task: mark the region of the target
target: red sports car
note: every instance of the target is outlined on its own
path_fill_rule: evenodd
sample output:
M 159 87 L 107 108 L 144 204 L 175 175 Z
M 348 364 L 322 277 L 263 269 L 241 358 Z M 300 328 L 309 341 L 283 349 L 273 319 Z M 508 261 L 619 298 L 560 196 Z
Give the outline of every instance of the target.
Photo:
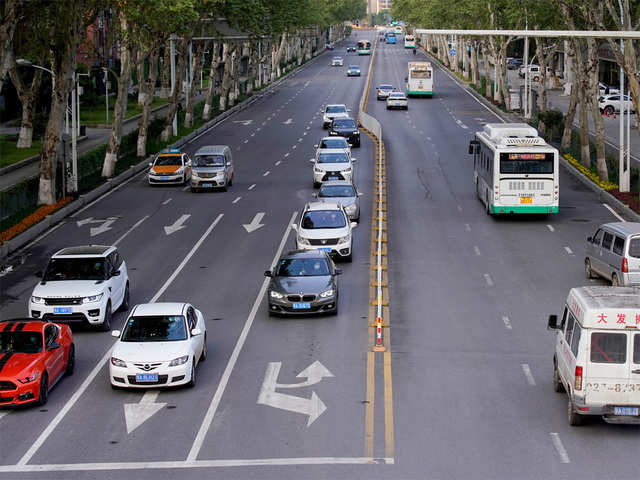
M 0 405 L 19 405 L 35 402 L 43 406 L 47 401 L 48 392 L 63 375 L 72 375 L 75 361 L 75 350 L 71 331 L 68 326 L 30 319 L 0 321 Z

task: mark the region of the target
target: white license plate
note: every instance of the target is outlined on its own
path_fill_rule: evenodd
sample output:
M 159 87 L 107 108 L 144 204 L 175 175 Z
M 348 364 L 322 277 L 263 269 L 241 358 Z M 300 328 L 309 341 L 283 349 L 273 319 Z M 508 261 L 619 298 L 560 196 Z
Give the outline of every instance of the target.
M 72 308 L 70 307 L 54 307 L 53 312 L 55 314 L 71 314 L 72 312 Z
M 156 373 L 143 373 L 141 374 L 136 374 L 136 382 L 142 383 L 147 382 L 157 382 L 158 380 L 158 374 Z
M 614 407 L 614 415 L 631 416 L 638 416 L 639 414 L 639 408 L 635 407 Z
M 296 309 L 310 309 L 310 303 L 305 302 L 303 303 L 295 302 L 297 303 L 293 303 L 293 308 Z

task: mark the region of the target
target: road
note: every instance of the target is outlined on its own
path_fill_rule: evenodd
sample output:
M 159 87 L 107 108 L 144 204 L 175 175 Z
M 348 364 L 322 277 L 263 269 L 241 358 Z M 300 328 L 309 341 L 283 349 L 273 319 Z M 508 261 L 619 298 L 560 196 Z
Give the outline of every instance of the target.
M 320 109 L 326 103 L 346 103 L 355 114 L 368 69 L 369 58 L 343 53 L 345 68 L 328 67 L 332 52 L 323 54 L 247 110 L 235 115 L 186 146 L 188 153 L 205 144 L 230 144 L 236 161 L 237 178 L 228 192 L 194 194 L 180 187 L 150 188 L 140 175 L 83 210 L 28 249 L 22 265 L 0 278 L 1 318 L 24 315 L 28 297 L 49 254 L 64 246 L 87 243 L 117 244 L 130 270 L 132 302 L 189 301 L 203 311 L 207 322 L 209 357 L 199 368 L 197 387 L 164 391 L 144 399 L 166 405 L 128 434 L 123 405 L 143 402 L 144 392 L 110 390 L 106 362 L 113 339 L 105 333 L 76 329 L 76 373 L 56 385 L 45 408 L 0 410 L 0 479 L 108 479 L 233 478 L 323 478 L 469 478 L 637 478 L 637 428 L 611 426 L 595 420 L 579 430 L 566 426 L 566 398 L 551 391 L 553 338 L 545 329 L 547 315 L 559 312 L 569 287 L 584 283 L 581 254 L 585 237 L 600 223 L 616 219 L 591 192 L 562 171 L 560 213 L 552 217 L 489 219 L 476 199 L 467 145 L 472 133 L 484 123 L 499 120 L 439 69 L 436 73 L 436 97 L 410 100 L 409 111 L 387 111 L 371 91 L 368 111 L 382 122 L 387 155 L 390 301 L 390 364 L 375 353 L 374 369 L 366 370 L 370 352 L 368 320 L 374 145 L 365 135 L 357 156 L 356 182 L 363 193 L 360 225 L 354 234 L 354 263 L 340 265 L 340 315 L 305 319 L 270 318 L 266 311 L 263 274 L 281 249 L 294 247 L 290 225 L 312 195 L 310 156 L 322 131 Z M 277 390 L 299 399 L 276 407 L 257 402 L 268 372 L 275 373 L 277 384 L 314 383 L 297 376 L 317 361 L 330 372 L 312 385 Z M 378 47 L 373 82 L 401 84 L 409 57 L 401 45 Z M 287 410 L 316 396 L 327 406 L 311 424 L 308 414 Z M 111 229 L 91 239 L 88 226 L 76 222 L 89 218 L 117 218 Z M 186 228 L 167 236 L 164 227 L 187 214 Z M 263 211 L 263 227 L 250 233 L 242 227 Z M 344 70 L 348 64 L 360 64 L 363 78 L 345 78 Z M 112 322 L 119 329 L 126 315 L 119 313 Z M 384 409 L 390 397 L 394 410 Z

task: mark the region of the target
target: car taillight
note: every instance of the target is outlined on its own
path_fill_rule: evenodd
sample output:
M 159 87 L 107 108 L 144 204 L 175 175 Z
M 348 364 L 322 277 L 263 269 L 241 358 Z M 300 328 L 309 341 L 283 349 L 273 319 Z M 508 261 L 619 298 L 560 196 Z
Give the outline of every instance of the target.
M 624 273 L 628 273 L 628 263 L 627 258 L 623 258 L 622 262 L 621 271 Z
M 580 366 L 576 366 L 575 369 L 575 373 L 574 378 L 575 376 L 574 385 L 574 389 L 577 390 L 582 390 L 582 378 L 583 368 Z

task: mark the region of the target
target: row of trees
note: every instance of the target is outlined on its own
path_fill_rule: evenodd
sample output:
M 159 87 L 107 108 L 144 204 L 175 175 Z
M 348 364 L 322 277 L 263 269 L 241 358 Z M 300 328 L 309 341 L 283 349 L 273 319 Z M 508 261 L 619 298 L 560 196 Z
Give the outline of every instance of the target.
M 621 14 L 618 0 L 460 0 L 454 3 L 444 0 L 394 0 L 392 10 L 394 17 L 403 19 L 415 27 L 442 29 L 519 29 L 554 30 L 638 30 L 640 26 L 640 0 L 621 0 L 622 10 Z M 532 44 L 537 61 L 540 66 L 540 112 L 547 111 L 547 67 L 557 49 L 563 50 L 568 59 L 572 81 L 570 104 L 565 120 L 562 148 L 569 148 L 574 117 L 578 112 L 580 125 L 581 161 L 587 167 L 591 166 L 588 116 L 592 118 L 595 128 L 595 149 L 598 174 L 601 180 L 608 181 L 609 175 L 605 157 L 605 137 L 604 122 L 598 108 L 600 63 L 599 50 L 602 42 L 607 42 L 619 65 L 623 67 L 636 112 L 640 112 L 640 41 L 624 41 L 624 52 L 616 39 L 575 38 L 563 43 L 559 39 L 535 38 Z M 459 45 L 454 56 L 449 55 L 447 40 L 443 35 L 427 38 L 427 47 L 432 51 L 437 50 L 440 60 L 458 72 L 460 66 L 474 84 L 479 85 L 478 54 L 484 58 L 486 74 L 491 63 L 497 72 L 495 92 L 491 92 L 491 80 L 486 79 L 486 96 L 508 107 L 509 98 L 507 78 L 507 49 L 517 38 L 498 36 L 457 38 Z M 467 45 L 471 46 L 471 54 L 467 56 Z M 544 123 L 539 126 L 544 131 Z
M 111 130 L 102 172 L 106 178 L 114 174 L 133 76 L 137 79 L 138 101 L 143 107 L 139 123 L 137 154 L 145 157 L 151 105 L 158 84 L 162 86 L 159 93 L 169 97 L 168 109 L 162 134 L 163 141 L 171 138 L 173 119 L 180 105 L 185 107 L 185 127 L 191 127 L 193 120 L 195 83 L 206 59 L 211 69 L 203 117 L 209 119 L 215 92 L 220 95 L 220 111 L 233 105 L 239 95 L 238 78 L 240 58 L 248 58 L 246 93 L 281 76 L 283 65 L 295 58 L 299 63 L 312 56 L 311 45 L 324 45 L 324 36 L 329 26 L 342 35 L 344 21 L 365 17 L 366 0 L 76 0 L 69 2 L 42 0 L 4 0 L 0 13 L 0 79 L 10 76 L 22 105 L 22 120 L 18 147 L 28 147 L 32 143 L 34 98 L 46 75 L 39 69 L 25 75 L 15 59 L 25 58 L 52 71 L 52 93 L 40 162 L 39 204 L 54 204 L 56 200 L 55 176 L 57 152 L 60 143 L 66 107 L 73 85 L 79 50 L 92 50 L 88 37 L 101 13 L 110 12 L 109 38 L 112 45 L 118 52 L 119 68 L 110 71 L 117 81 L 117 93 Z M 216 19 L 222 19 L 232 28 L 243 33 L 239 38 L 227 39 L 216 30 Z M 176 53 L 175 87 L 168 93 L 171 43 Z M 187 70 L 193 71 L 184 99 L 183 84 Z M 203 37 L 213 37 L 209 40 L 197 40 Z

